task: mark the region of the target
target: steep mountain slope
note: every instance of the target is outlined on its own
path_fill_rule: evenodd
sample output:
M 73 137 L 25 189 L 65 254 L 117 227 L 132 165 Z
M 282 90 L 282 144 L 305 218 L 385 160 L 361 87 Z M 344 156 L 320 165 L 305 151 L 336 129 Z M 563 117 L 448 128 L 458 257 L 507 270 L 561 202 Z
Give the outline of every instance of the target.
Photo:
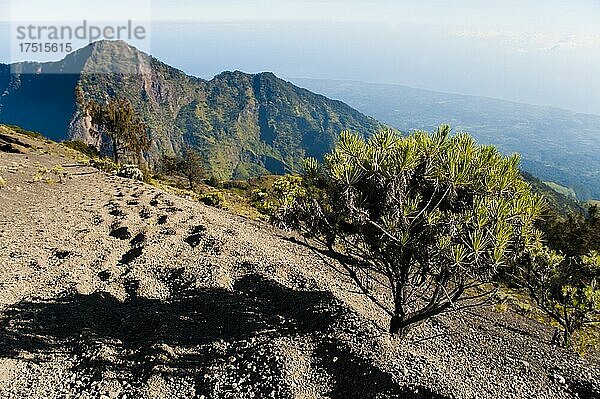
M 78 85 L 88 98 L 103 101 L 109 96 L 124 96 L 130 100 L 152 130 L 153 145 L 149 155 L 151 161 L 155 161 L 160 155 L 180 152 L 186 142 L 205 153 L 208 168 L 223 178 L 243 178 L 267 172 L 280 173 L 297 167 L 301 159 L 307 156 L 319 157 L 328 150 L 339 132 L 346 129 L 369 134 L 383 127 L 377 121 L 365 116 L 339 101 L 334 101 L 295 86 L 278 78 L 270 73 L 251 75 L 240 72 L 225 72 L 208 81 L 189 76 L 122 42 L 104 41 L 91 44 L 58 62 L 41 64 L 25 63 L 12 66 L 15 73 L 11 75 L 11 65 L 0 65 L 0 123 L 15 124 L 31 130 L 42 131 L 55 141 L 73 137 L 97 144 L 99 139 L 90 134 L 89 122 L 79 113 L 75 99 L 75 89 Z
M 600 116 L 581 114 L 555 108 L 523 104 L 487 98 L 435 92 L 394 85 L 376 84 L 346 81 L 294 79 L 295 83 L 314 91 L 343 101 L 363 112 L 406 132 L 416 129 L 430 130 L 441 123 L 450 123 L 454 129 L 467 131 L 483 143 L 496 145 L 505 153 L 517 152 L 521 154 L 524 169 L 545 181 L 550 181 L 574 189 L 579 199 L 600 198 Z
M 587 214 L 588 210 L 588 206 L 584 203 L 574 198 L 570 195 L 567 195 L 558 191 L 531 174 L 527 172 L 522 172 L 522 175 L 525 181 L 529 183 L 534 191 L 544 196 L 545 200 L 550 212 L 565 216 L 569 214 Z
M 79 79 L 79 75 L 71 72 L 82 69 L 93 50 L 89 47 L 59 62 L 43 64 L 33 63 L 24 63 L 12 65 L 0 64 L 0 121 L 26 127 L 28 130 L 43 131 L 53 140 L 59 140 L 67 137 L 68 127 L 76 110 L 75 89 Z
M 553 328 L 512 311 L 497 312 L 493 306 L 441 316 L 418 325 L 403 342 L 385 332 L 389 317 L 357 291 L 335 261 L 319 253 L 320 248 L 263 223 L 254 222 L 161 191 L 152 186 L 106 174 L 83 165 L 73 150 L 0 127 L 0 132 L 13 140 L 23 153 L 0 152 L 0 174 L 7 181 L 0 191 L 0 397 L 9 399 L 110 398 L 303 398 L 365 399 L 370 398 L 443 399 L 502 398 L 567 399 L 600 397 L 600 362 L 596 353 L 583 357 L 550 344 Z M 36 180 L 41 169 L 53 170 L 60 165 L 65 175 L 60 183 L 52 172 Z

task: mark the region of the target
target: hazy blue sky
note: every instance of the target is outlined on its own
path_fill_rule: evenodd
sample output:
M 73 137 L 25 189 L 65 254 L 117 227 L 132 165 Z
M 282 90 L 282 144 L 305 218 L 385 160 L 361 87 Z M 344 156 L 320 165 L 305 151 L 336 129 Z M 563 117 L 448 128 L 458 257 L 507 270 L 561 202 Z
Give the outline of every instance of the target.
M 513 0 L 491 1 L 469 1 L 303 0 L 238 0 L 204 1 L 180 0 L 123 0 L 118 3 L 129 9 L 136 19 L 152 19 L 151 52 L 158 58 L 191 74 L 208 78 L 223 70 L 237 69 L 249 72 L 270 71 L 287 78 L 308 77 L 395 83 L 429 89 L 502 98 L 538 104 L 547 104 L 600 115 L 600 1 Z M 54 0 L 50 9 L 48 1 L 26 0 L 33 18 L 64 20 L 81 18 L 81 9 L 97 18 L 104 13 L 115 16 L 105 1 L 94 5 L 77 0 Z M 0 39 L 0 61 L 7 62 L 8 40 Z M 0 0 L 0 15 L 11 15 L 6 8 L 7 0 Z M 5 24 L 0 30 L 1 37 L 10 36 Z

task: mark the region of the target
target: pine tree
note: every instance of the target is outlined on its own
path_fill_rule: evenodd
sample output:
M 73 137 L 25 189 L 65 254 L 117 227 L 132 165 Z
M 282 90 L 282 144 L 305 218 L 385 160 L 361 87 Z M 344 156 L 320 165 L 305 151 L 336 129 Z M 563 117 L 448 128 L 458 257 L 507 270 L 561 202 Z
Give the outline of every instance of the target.
M 124 159 L 131 157 L 139 164 L 144 151 L 148 150 L 150 145 L 150 141 L 148 133 L 148 129 L 142 120 L 136 113 L 130 101 L 124 98 L 110 98 L 104 105 L 93 101 L 85 101 L 83 97 L 83 93 L 78 93 L 78 101 L 82 101 L 85 112 L 90 116 L 97 133 L 107 138 L 110 143 L 110 151 L 115 163 L 119 163 Z
M 533 226 L 542 209 L 542 198 L 532 193 L 529 185 L 522 180 L 518 167 L 519 156 L 504 157 L 492 146 L 480 146 L 467 134 L 450 135 L 449 126 L 442 126 L 433 134 L 418 132 L 408 137 L 402 137 L 391 131 L 376 134 L 367 140 L 348 132 L 343 133 L 335 147 L 322 164 L 313 159 L 306 161 L 302 190 L 293 189 L 298 194 L 292 207 L 288 203 L 282 217 L 284 223 L 307 233 L 324 244 L 328 254 L 338 260 L 359 290 L 390 316 L 390 332 L 404 336 L 415 324 L 448 310 L 475 305 L 490 294 L 476 289 L 484 282 L 491 281 L 498 271 L 516 261 L 538 241 L 539 233 Z

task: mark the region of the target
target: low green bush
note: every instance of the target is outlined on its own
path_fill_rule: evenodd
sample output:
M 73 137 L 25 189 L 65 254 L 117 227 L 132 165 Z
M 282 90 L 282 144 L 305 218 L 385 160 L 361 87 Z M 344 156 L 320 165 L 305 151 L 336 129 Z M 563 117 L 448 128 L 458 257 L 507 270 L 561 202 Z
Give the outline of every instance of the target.
M 223 182 L 215 176 L 213 174 L 206 182 L 206 184 L 212 187 L 220 189 L 223 188 Z
M 108 158 L 93 158 L 89 160 L 89 166 L 93 167 L 102 171 L 110 173 L 115 172 L 119 170 L 119 165 L 115 163 L 112 159 Z
M 290 219 L 288 214 L 294 211 L 294 206 L 298 198 L 303 196 L 307 193 L 302 185 L 302 177 L 291 175 L 285 175 L 277 178 L 268 189 L 260 188 L 253 190 L 251 196 L 251 204 L 262 213 L 271 217 L 271 222 L 284 228 L 286 223 L 280 223 L 281 221 Z
M 251 185 L 248 181 L 240 180 L 233 180 L 231 181 L 226 182 L 223 184 L 223 188 L 231 190 L 234 189 L 243 190 L 241 191 L 246 191 L 251 189 Z
M 30 137 L 39 139 L 44 137 L 43 136 L 43 135 L 37 132 L 31 131 L 26 130 L 21 127 L 13 125 L 3 125 L 10 129 L 18 133 L 29 136 Z
M 97 149 L 92 145 L 79 140 L 73 140 L 71 141 L 64 141 L 62 144 L 67 147 L 77 151 L 91 158 L 98 158 L 100 155 Z
M 541 245 L 532 253 L 531 259 L 524 261 L 518 271 L 517 276 L 528 289 L 531 296 L 541 310 L 560 326 L 553 339 L 554 343 L 567 347 L 573 347 L 573 337 L 590 327 L 600 324 L 600 251 L 591 251 L 588 255 L 578 256 L 567 256 Z
M 222 192 L 218 191 L 204 194 L 199 197 L 199 201 L 209 206 L 220 208 L 224 208 L 226 204 L 225 197 Z

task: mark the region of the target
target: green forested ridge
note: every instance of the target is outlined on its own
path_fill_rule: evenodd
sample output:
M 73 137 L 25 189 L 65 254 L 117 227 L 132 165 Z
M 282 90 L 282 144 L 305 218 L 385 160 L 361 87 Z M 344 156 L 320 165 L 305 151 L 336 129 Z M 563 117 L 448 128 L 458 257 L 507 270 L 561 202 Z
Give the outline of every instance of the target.
M 147 125 L 151 128 L 152 144 L 149 153 L 150 163 L 157 161 L 162 155 L 180 154 L 187 143 L 204 155 L 207 169 L 222 179 L 250 177 L 265 173 L 282 173 L 296 169 L 305 156 L 320 157 L 332 147 L 335 137 L 343 130 L 353 130 L 365 135 L 381 128 L 379 123 L 344 104 L 299 88 L 269 73 L 252 75 L 240 72 L 223 72 L 209 81 L 189 76 L 122 42 L 103 42 L 95 43 L 70 55 L 60 62 L 41 64 L 30 63 L 13 65 L 15 71 L 26 70 L 33 73 L 13 74 L 9 65 L 0 65 L 0 91 L 4 93 L 0 100 L 0 123 L 16 124 L 28 129 L 45 132 L 51 139 L 60 140 L 75 138 L 94 143 L 97 139 L 90 132 L 74 94 L 76 87 L 81 88 L 86 99 L 104 103 L 108 97 L 123 97 L 129 100 Z M 58 70 L 71 72 L 66 74 L 45 74 Z

